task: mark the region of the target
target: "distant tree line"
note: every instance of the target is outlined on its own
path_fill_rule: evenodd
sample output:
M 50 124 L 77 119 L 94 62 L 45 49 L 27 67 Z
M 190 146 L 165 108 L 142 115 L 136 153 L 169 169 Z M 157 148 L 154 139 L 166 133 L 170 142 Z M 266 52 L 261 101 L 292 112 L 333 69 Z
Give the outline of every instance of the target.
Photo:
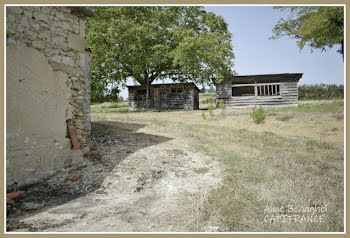
M 344 97 L 344 85 L 326 84 L 317 84 L 313 85 L 302 85 L 298 86 L 298 92 L 300 101 L 301 100 L 307 100 L 334 99 L 343 99 Z

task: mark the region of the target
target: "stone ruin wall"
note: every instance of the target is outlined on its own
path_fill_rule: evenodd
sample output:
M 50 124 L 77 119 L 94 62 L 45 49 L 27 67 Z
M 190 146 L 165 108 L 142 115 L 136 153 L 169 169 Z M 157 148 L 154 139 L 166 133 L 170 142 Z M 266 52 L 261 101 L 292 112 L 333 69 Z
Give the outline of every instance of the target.
M 81 146 L 90 144 L 91 125 L 90 120 L 90 52 L 86 51 L 84 43 L 85 33 L 85 17 L 76 8 L 49 6 L 6 6 L 6 183 L 8 188 L 34 183 L 54 173 L 56 169 L 82 162 L 83 158 L 81 150 L 72 150 L 67 131 L 67 125 L 72 124 L 75 128 L 76 133 Z
M 65 81 L 66 85 L 71 88 L 70 109 L 67 110 L 66 117 L 67 122 L 74 125 L 80 144 L 85 145 L 90 143 L 91 126 L 90 119 L 90 97 L 91 93 L 90 82 L 90 52 L 85 50 L 85 17 L 73 12 L 71 8 L 67 7 L 50 7 L 52 6 L 37 7 L 29 6 L 17 7 L 8 6 L 6 13 L 6 32 L 7 36 L 6 41 L 7 45 L 22 43 L 43 53 L 48 59 L 48 61 L 54 71 L 59 71 L 68 75 Z

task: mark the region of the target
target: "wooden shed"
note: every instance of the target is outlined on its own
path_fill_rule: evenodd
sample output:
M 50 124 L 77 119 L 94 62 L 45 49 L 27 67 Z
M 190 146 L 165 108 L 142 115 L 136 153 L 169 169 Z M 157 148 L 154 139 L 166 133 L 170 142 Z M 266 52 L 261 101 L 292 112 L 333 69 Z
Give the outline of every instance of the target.
M 216 84 L 216 106 L 219 107 L 220 100 L 223 100 L 224 105 L 228 108 L 230 108 L 264 106 L 298 106 L 298 91 L 297 84 L 303 73 L 286 73 L 284 74 L 249 75 L 239 76 L 233 76 L 226 78 L 221 82 Z
M 149 108 L 156 110 L 171 110 L 175 109 L 190 110 L 194 110 L 199 109 L 199 90 L 197 86 L 193 83 L 177 83 L 175 84 L 154 84 L 149 86 Z M 146 108 L 146 93 L 147 91 L 146 86 L 128 86 L 129 94 L 129 111 Z

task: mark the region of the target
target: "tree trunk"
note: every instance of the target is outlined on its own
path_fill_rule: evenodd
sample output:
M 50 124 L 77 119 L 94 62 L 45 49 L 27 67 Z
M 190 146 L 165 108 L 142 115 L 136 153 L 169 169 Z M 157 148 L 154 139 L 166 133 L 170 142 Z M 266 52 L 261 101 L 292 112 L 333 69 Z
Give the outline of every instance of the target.
M 146 109 L 149 109 L 149 81 L 147 77 L 146 82 Z
M 341 52 L 343 59 L 344 62 L 344 42 L 342 39 L 341 44 Z

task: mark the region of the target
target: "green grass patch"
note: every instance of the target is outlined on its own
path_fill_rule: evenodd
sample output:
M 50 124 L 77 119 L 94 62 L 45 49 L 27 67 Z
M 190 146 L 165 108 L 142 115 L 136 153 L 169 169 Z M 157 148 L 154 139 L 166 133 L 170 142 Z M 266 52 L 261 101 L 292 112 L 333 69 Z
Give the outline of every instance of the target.
M 205 167 L 201 167 L 199 168 L 194 168 L 193 170 L 198 174 L 204 174 L 208 172 L 209 170 L 209 168 Z

